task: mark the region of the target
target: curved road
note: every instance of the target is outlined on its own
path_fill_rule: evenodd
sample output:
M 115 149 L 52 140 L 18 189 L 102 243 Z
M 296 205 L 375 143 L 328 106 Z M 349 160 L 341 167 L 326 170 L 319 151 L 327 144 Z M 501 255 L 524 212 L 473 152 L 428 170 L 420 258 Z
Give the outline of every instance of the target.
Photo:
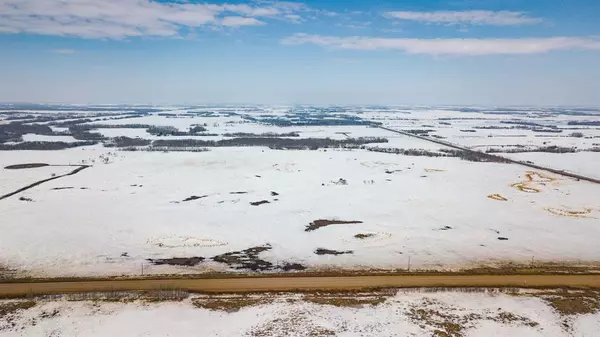
M 327 291 L 364 290 L 380 288 L 423 287 L 490 287 L 559 288 L 563 287 L 576 288 L 600 288 L 600 274 L 590 274 L 586 275 L 435 275 L 373 276 L 305 277 L 282 277 L 198 279 L 146 279 L 87 281 L 14 283 L 0 283 L 0 297 L 14 297 L 30 295 L 55 294 L 74 292 L 95 292 L 157 290 L 174 289 L 208 293 L 291 291 Z

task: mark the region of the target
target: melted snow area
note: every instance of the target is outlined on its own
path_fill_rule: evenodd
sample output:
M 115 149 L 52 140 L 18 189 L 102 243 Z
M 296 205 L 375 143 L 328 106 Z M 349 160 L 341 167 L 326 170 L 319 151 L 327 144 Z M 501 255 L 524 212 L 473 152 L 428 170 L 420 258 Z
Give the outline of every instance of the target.
M 597 239 L 600 235 L 600 185 L 514 164 L 469 161 L 456 157 L 443 157 L 446 146 L 377 128 L 373 122 L 393 129 L 425 133 L 428 137 L 499 155 L 600 179 L 600 122 L 600 112 L 572 110 L 520 110 L 437 108 L 313 108 L 295 111 L 284 107 L 243 107 L 137 108 L 125 111 L 61 111 L 0 112 L 1 128 L 17 127 L 0 144 L 0 194 L 5 195 L 42 180 L 66 174 L 83 165 L 90 166 L 75 174 L 53 179 L 0 200 L 0 278 L 4 270 L 24 276 L 105 276 L 151 274 L 183 273 L 357 269 L 406 269 L 440 269 L 463 268 L 490 264 L 543 262 L 590 263 L 600 260 Z M 299 149 L 257 144 L 214 146 L 239 137 L 304 142 L 309 138 L 336 140 L 336 145 L 303 146 Z M 143 315 L 166 315 L 193 309 L 173 305 L 155 307 Z M 50 166 L 9 169 L 5 166 L 44 162 Z M 157 146 L 164 140 L 192 143 Z M 411 149 L 427 152 L 420 156 L 402 151 Z M 127 136 L 127 144 L 114 143 Z M 360 144 L 341 143 L 368 139 Z M 398 149 L 399 154 L 380 151 Z M 147 126 L 162 126 L 158 132 Z M 315 222 L 326 226 L 307 227 Z M 191 131 L 200 125 L 205 131 Z M 195 310 L 196 315 L 212 315 Z
M 98 300 L 72 301 L 78 295 L 67 295 L 59 300 L 0 301 L 0 308 L 4 308 L 4 315 L 0 317 L 0 336 L 86 336 L 219 336 L 223 337 L 312 336 L 343 336 L 347 337 L 370 336 L 413 336 L 417 337 L 442 336 L 462 337 L 477 336 L 500 336 L 529 337 L 538 336 L 573 337 L 596 336 L 600 328 L 600 313 L 566 314 L 554 307 L 544 297 L 521 290 L 507 295 L 492 289 L 482 292 L 444 292 L 424 293 L 417 291 L 403 291 L 384 294 L 354 294 L 351 300 L 341 294 L 334 297 L 307 295 L 244 296 L 236 295 L 207 298 L 199 295 L 192 295 L 180 301 L 153 302 L 141 300 L 129 302 Z

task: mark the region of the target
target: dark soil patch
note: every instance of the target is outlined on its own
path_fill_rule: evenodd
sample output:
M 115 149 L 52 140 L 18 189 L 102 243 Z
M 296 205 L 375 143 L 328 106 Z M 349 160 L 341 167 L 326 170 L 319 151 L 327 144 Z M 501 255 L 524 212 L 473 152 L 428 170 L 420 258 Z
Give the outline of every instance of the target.
M 10 315 L 20 310 L 26 310 L 31 308 L 35 306 L 36 304 L 35 302 L 31 301 L 23 301 L 21 302 L 0 303 L 0 318 L 4 317 L 5 316 Z
M 19 200 L 21 201 L 32 202 L 33 200 L 33 199 L 25 197 L 20 197 Z
M 260 200 L 262 201 L 251 202 L 249 203 L 253 206 L 259 206 L 263 204 L 267 204 L 271 202 L 268 201 L 266 200 Z
M 234 296 L 226 298 L 197 298 L 192 301 L 194 306 L 201 308 L 217 311 L 222 311 L 230 313 L 239 311 L 241 309 L 246 307 L 259 305 L 261 304 L 268 303 L 268 300 L 261 298 L 252 298 L 245 296 Z
M 194 196 L 191 196 L 183 200 L 182 201 L 182 202 L 186 202 L 200 199 L 208 197 L 208 195 L 198 196 L 192 195 Z
M 235 269 L 248 269 L 254 271 L 261 271 L 274 269 L 272 263 L 259 258 L 260 253 L 271 249 L 272 247 L 268 244 L 264 246 L 251 247 L 245 250 L 230 252 L 216 256 L 212 258 L 213 261 L 226 264 Z
M 49 164 L 43 163 L 30 163 L 28 164 L 19 164 L 6 166 L 5 169 L 13 170 L 18 169 L 23 169 L 36 168 L 50 166 Z
M 318 248 L 315 252 L 315 254 L 320 255 L 336 255 L 353 254 L 353 251 L 339 251 L 321 248 Z
M 348 294 L 345 297 L 344 294 L 334 294 L 330 295 L 324 294 L 318 294 L 318 296 L 312 295 L 305 296 L 303 299 L 308 302 L 323 305 L 330 305 L 338 307 L 343 307 L 358 308 L 366 305 L 375 306 L 385 302 L 387 298 L 384 296 L 378 296 L 368 297 L 358 296 L 355 294 Z
M 452 229 L 452 227 L 448 226 L 444 226 L 444 227 L 437 229 L 443 231 L 444 231 Z
M 51 188 L 51 190 L 63 190 L 72 189 L 75 187 L 58 187 L 54 188 Z
M 505 241 L 509 239 L 505 237 L 498 237 L 497 239 L 501 241 Z
M 306 269 L 303 265 L 296 263 L 285 263 L 281 265 L 275 265 L 267 260 L 260 259 L 259 254 L 272 249 L 271 245 L 267 244 L 263 246 L 252 247 L 241 251 L 230 252 L 216 256 L 212 258 L 213 261 L 226 264 L 234 269 L 241 270 L 262 271 L 266 271 L 281 270 L 285 271 L 302 270 Z
M 276 191 L 272 191 L 270 192 L 271 196 L 279 196 L 279 193 L 275 192 Z
M 353 236 L 358 239 L 364 239 L 368 238 L 373 237 L 376 235 L 372 233 L 364 234 L 360 233 Z
M 249 192 L 244 191 L 240 191 L 238 192 L 230 192 L 230 194 L 235 195 L 247 194 Z
M 325 227 L 330 225 L 345 224 L 357 224 L 364 223 L 361 221 L 350 221 L 334 220 L 330 220 L 320 219 L 312 222 L 308 225 L 305 229 L 306 232 L 313 231 L 322 227 Z
M 152 264 L 157 265 L 165 265 L 186 266 L 194 266 L 198 264 L 204 260 L 204 258 L 202 257 L 175 257 L 177 258 L 159 259 L 148 259 Z
M 286 271 L 301 271 L 306 269 L 306 267 L 300 264 L 296 263 L 284 263 L 280 268 L 281 270 Z
M 536 296 L 543 298 L 552 308 L 563 316 L 587 314 L 593 314 L 600 311 L 600 292 L 592 290 L 574 291 L 568 291 L 567 290 L 554 292 L 550 291 L 538 294 Z

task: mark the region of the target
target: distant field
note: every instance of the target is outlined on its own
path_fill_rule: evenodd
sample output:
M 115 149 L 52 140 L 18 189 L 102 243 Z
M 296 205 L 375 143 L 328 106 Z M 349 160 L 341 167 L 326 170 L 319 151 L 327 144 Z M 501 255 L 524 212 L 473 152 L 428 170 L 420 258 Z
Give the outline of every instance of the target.
M 460 108 L 362 108 L 318 109 L 207 107 L 145 109 L 137 108 L 121 111 L 0 111 L 0 197 L 42 180 L 40 184 L 1 200 L 0 276 L 95 276 L 229 272 L 276 272 L 358 270 L 449 270 L 496 265 L 554 263 L 569 265 L 595 265 L 600 259 L 596 239 L 600 234 L 600 185 L 519 165 L 490 162 L 449 151 L 445 146 L 376 128 L 381 125 L 491 153 L 600 179 L 600 129 L 592 122 L 600 120 L 600 112 L 569 110 L 476 111 L 462 112 Z M 67 175 L 83 165 L 85 169 Z

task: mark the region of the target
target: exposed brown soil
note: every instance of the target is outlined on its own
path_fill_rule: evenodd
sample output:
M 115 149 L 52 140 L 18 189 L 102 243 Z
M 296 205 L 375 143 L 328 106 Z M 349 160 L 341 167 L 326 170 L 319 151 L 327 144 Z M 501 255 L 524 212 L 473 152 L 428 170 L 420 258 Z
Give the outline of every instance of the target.
M 220 263 L 224 263 L 233 268 L 238 270 L 263 271 L 274 271 L 278 270 L 283 271 L 301 271 L 307 268 L 298 263 L 284 263 L 280 265 L 275 265 L 268 261 L 259 258 L 259 254 L 272 248 L 268 243 L 267 245 L 263 246 L 252 247 L 241 251 L 230 252 L 213 257 L 212 260 Z
M 298 263 L 285 263 L 279 267 L 282 271 L 301 271 L 306 270 L 306 267 Z
M 386 301 L 389 296 L 387 295 L 375 293 L 364 295 L 352 293 L 330 293 L 328 294 L 318 293 L 303 296 L 303 300 L 312 303 L 324 305 L 330 305 L 340 307 L 359 307 L 367 305 L 376 306 Z
M 208 195 L 204 195 L 200 196 L 193 195 L 183 200 L 182 201 L 182 202 L 186 202 L 200 199 L 208 197 Z
M 550 207 L 544 209 L 555 215 L 573 218 L 586 219 L 598 219 L 595 217 L 591 216 L 591 214 L 594 210 L 591 208 L 585 208 L 582 210 L 571 210 L 564 208 L 556 208 Z
M 365 239 L 370 238 L 375 236 L 376 235 L 372 233 L 364 234 L 360 233 L 353 236 L 358 239 Z
M 36 305 L 36 303 L 32 301 L 20 301 L 18 302 L 0 303 L 0 318 L 10 315 L 18 311 L 30 309 Z
M 37 168 L 42 167 L 46 167 L 51 165 L 44 163 L 29 163 L 27 164 L 19 164 L 6 166 L 5 169 L 13 170 L 22 169 Z
M 202 262 L 205 259 L 202 257 L 174 257 L 176 258 L 158 259 L 148 259 L 152 264 L 157 265 L 165 265 L 186 266 L 194 266 Z
M 361 221 L 350 221 L 334 220 L 330 220 L 320 219 L 312 222 L 307 226 L 306 226 L 305 230 L 306 232 L 313 231 L 322 227 L 331 226 L 329 225 L 348 224 L 357 224 L 364 223 Z
M 336 255 L 353 254 L 353 251 L 349 250 L 350 251 L 339 251 L 321 248 L 319 248 L 315 250 L 315 254 L 320 255 Z
M 501 201 L 508 201 L 508 199 L 499 194 L 491 194 L 487 196 L 489 199 Z
M 271 262 L 263 260 L 258 257 L 260 253 L 271 249 L 271 245 L 262 246 L 253 247 L 240 251 L 235 251 L 222 254 L 212 258 L 213 261 L 226 264 L 232 268 L 240 270 L 245 269 L 255 271 L 264 271 L 273 269 L 273 265 Z
M 489 310 L 484 310 L 483 314 L 475 313 L 465 314 L 459 309 L 453 306 L 431 299 L 425 299 L 420 303 L 416 304 L 412 304 L 406 314 L 412 321 L 424 329 L 428 327 L 433 330 L 433 337 L 463 337 L 467 330 L 474 327 L 479 320 L 491 320 L 499 323 L 508 324 L 518 324 L 532 327 L 536 327 L 540 324 L 526 317 L 507 312 L 493 312 Z
M 229 296 L 227 297 L 216 297 L 196 298 L 192 300 L 193 305 L 199 308 L 209 309 L 211 310 L 228 312 L 229 313 L 238 311 L 243 308 L 268 303 L 268 299 L 262 298 L 254 298 L 246 296 Z
M 600 311 L 600 291 L 594 290 L 576 290 L 570 291 L 565 289 L 561 291 L 546 291 L 538 293 L 528 294 L 542 298 L 557 312 L 565 316 L 583 314 L 592 314 Z
M 259 206 L 263 204 L 267 204 L 270 203 L 269 201 L 265 200 L 260 200 L 262 201 L 250 202 L 250 205 L 255 206 Z

